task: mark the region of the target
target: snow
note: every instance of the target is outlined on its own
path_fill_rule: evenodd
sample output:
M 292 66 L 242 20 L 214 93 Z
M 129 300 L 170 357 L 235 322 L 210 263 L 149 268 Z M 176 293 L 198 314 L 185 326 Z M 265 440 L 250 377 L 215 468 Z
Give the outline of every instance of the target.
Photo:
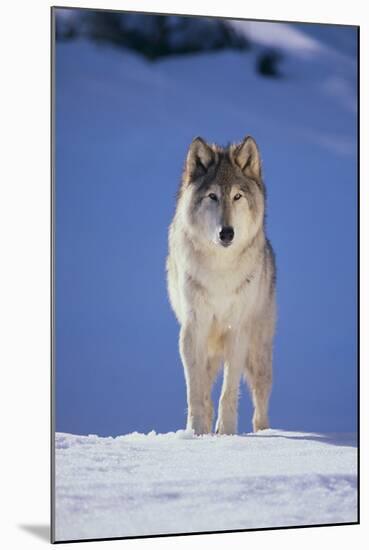
M 288 51 L 288 53 L 299 57 L 306 58 L 312 57 L 321 54 L 324 48 L 319 41 L 299 31 L 297 26 L 285 23 L 253 21 L 231 20 L 230 25 L 241 34 L 243 34 L 254 43 L 267 47 L 277 48 L 283 51 Z
M 357 454 L 355 438 L 352 434 L 319 434 L 268 430 L 254 434 L 245 434 L 237 436 L 194 436 L 192 432 L 180 431 L 162 434 L 152 431 L 146 435 L 137 432 L 117 437 L 82 436 L 63 433 L 56 433 L 56 541 L 80 539 L 229 530 L 319 524 L 348 523 L 357 521 Z

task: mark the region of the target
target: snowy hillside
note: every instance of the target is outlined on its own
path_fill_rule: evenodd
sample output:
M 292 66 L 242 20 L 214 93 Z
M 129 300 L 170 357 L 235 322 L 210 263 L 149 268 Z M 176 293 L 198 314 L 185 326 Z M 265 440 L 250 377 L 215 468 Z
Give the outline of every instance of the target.
M 356 443 L 352 435 L 323 435 L 272 430 L 239 436 L 196 436 L 181 430 L 175 433 L 159 434 L 152 432 L 146 435 L 136 433 L 117 437 L 79 436 L 62 433 L 56 434 L 56 540 L 194 532 L 347 522 L 355 522 L 357 518 Z
M 168 304 L 164 269 L 167 250 L 167 231 L 174 210 L 175 196 L 188 144 L 196 134 L 223 144 L 241 139 L 248 133 L 254 136 L 261 148 L 268 195 L 267 230 L 277 256 L 278 323 L 274 359 L 275 372 L 271 406 L 272 424 L 291 430 L 334 432 L 356 430 L 356 68 L 354 55 L 341 51 L 344 36 L 355 43 L 355 32 L 346 29 L 334 49 L 331 31 L 326 41 L 307 34 L 295 25 L 241 22 L 254 41 L 282 48 L 285 57 L 280 67 L 285 77 L 272 80 L 256 75 L 254 52 L 221 52 L 175 57 L 152 64 L 135 54 L 81 40 L 56 44 L 56 310 L 57 431 L 114 435 L 135 431 L 174 431 L 185 424 L 186 405 L 184 378 L 178 351 L 178 327 Z M 244 387 L 240 403 L 240 430 L 250 431 L 251 405 Z M 324 27 L 317 29 L 325 38 Z

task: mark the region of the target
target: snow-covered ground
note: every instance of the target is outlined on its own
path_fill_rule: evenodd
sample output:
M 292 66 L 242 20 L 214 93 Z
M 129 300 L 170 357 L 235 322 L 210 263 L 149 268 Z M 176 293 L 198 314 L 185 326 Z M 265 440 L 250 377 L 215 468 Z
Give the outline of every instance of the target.
M 237 436 L 194 436 L 190 433 L 180 430 L 175 433 L 157 434 L 153 432 L 146 435 L 137 433 L 116 437 L 81 436 L 62 433 L 56 433 L 56 540 L 131 536 L 302 525 L 353 522 L 357 521 L 357 454 L 355 438 L 352 434 L 329 435 L 271 430 Z

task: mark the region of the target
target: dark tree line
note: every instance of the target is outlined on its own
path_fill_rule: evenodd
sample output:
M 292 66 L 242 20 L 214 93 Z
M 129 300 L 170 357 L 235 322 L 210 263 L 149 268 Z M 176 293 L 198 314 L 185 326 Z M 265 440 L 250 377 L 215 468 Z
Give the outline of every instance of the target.
M 138 52 L 147 59 L 152 61 L 173 55 L 181 55 L 199 52 L 220 50 L 224 49 L 247 50 L 251 49 L 251 43 L 245 35 L 239 33 L 225 20 L 215 18 L 155 15 L 88 10 L 84 11 L 76 11 L 70 16 L 64 17 L 57 12 L 56 21 L 56 39 L 61 41 L 72 40 L 80 37 L 84 37 L 98 43 L 110 43 L 119 48 L 128 48 Z M 256 69 L 261 75 L 269 77 L 280 77 L 279 66 L 281 55 L 272 49 L 258 55 Z

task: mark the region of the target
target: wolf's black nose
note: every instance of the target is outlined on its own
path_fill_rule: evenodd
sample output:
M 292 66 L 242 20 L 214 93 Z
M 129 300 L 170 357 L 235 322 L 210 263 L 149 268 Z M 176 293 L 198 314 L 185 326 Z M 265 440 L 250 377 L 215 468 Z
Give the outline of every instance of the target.
M 233 228 L 229 226 L 224 226 L 226 227 L 222 227 L 219 233 L 219 237 L 222 242 L 225 243 L 229 244 L 233 239 L 234 237 L 234 232 Z

